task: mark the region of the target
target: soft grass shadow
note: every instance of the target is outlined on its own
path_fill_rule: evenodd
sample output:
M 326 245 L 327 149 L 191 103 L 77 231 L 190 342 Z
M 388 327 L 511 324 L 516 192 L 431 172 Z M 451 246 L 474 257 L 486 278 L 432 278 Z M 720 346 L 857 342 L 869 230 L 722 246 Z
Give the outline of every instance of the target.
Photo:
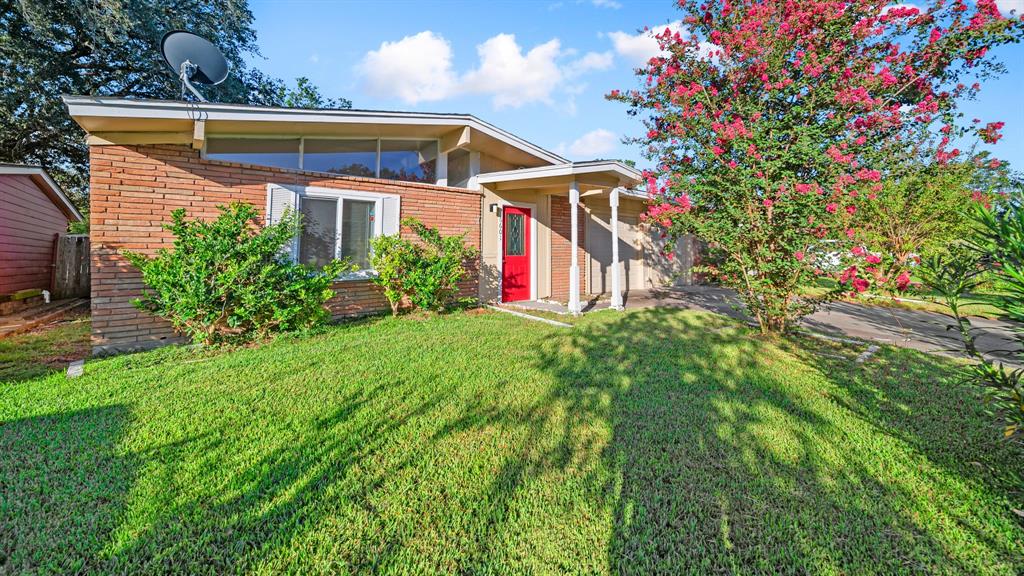
M 30 571 L 57 571 L 83 557 L 87 571 L 122 573 L 673 573 L 1019 573 L 1024 532 L 1007 505 L 1012 493 L 1005 484 L 957 465 L 956 455 L 978 455 L 951 437 L 986 426 L 971 412 L 952 410 L 948 399 L 902 398 L 929 392 L 914 381 L 945 378 L 942 364 L 855 375 L 849 350 L 819 351 L 758 338 L 739 323 L 717 316 L 672 309 L 586 314 L 570 331 L 498 313 L 362 320 L 306 337 L 282 338 L 256 349 L 158 351 L 89 363 L 85 377 L 72 381 L 54 377 L 0 390 L 0 414 L 14 421 L 103 402 L 131 406 L 131 419 L 113 436 L 121 497 L 108 513 L 100 487 L 86 489 L 75 522 L 104 526 L 96 535 L 101 544 L 67 556 L 41 542 L 62 542 L 59 523 L 33 533 L 31 514 L 12 518 L 19 532 L 37 534 L 33 547 L 55 555 L 53 568 L 35 555 L 20 565 Z M 901 424 L 896 404 L 871 403 L 878 392 L 950 424 L 948 430 L 911 419 Z M 984 462 L 1019 471 L 1020 454 L 1003 450 Z M 8 466 L 0 479 L 9 484 L 19 471 Z M 945 449 L 924 446 L 929 438 L 950 445 Z
M 952 364 L 903 350 L 904 361 L 924 364 L 885 372 L 790 350 L 720 322 L 656 310 L 627 313 L 617 319 L 578 325 L 569 351 L 550 345 L 538 362 L 566 386 L 565 395 L 582 399 L 600 389 L 610 396 L 603 410 L 595 413 L 582 401 L 578 411 L 613 422 L 614 434 L 600 457 L 617 466 L 614 533 L 608 548 L 608 565 L 617 572 L 650 574 L 767 571 L 786 573 L 942 571 L 973 573 L 1014 573 L 1021 568 L 1021 525 L 1010 509 L 1014 492 L 1004 481 L 978 474 L 969 462 L 955 462 L 956 455 L 982 458 L 990 467 L 1020 472 L 1020 447 L 1000 445 L 980 412 L 952 403 L 953 394 L 934 394 L 936 386 L 952 386 Z M 876 381 L 889 395 L 904 400 L 907 413 L 899 426 L 895 414 L 865 401 L 865 382 Z
M 102 553 L 112 532 L 121 521 L 128 492 L 136 472 L 136 462 L 119 453 L 117 445 L 129 424 L 129 410 L 121 404 L 0 421 L 0 573 L 90 573 L 103 566 Z

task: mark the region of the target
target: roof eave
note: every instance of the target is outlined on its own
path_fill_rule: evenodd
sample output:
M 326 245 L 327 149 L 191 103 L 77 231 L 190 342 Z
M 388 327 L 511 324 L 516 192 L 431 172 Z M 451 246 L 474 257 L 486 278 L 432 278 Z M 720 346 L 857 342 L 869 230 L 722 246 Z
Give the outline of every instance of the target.
M 438 125 L 467 126 L 511 146 L 528 155 L 552 164 L 565 164 L 568 160 L 469 114 L 430 113 L 339 109 L 307 109 L 255 106 L 238 104 L 204 103 L 158 100 L 138 100 L 85 96 L 63 95 L 62 99 L 70 115 L 81 125 L 80 118 L 99 117 L 204 120 L 254 120 L 292 122 L 299 121 L 337 123 L 358 119 L 366 124 L 375 121 L 392 124 L 407 123 Z
M 618 161 L 600 161 L 598 162 L 582 162 L 505 171 L 488 173 L 478 176 L 478 181 L 483 184 L 549 177 L 560 177 L 609 172 L 634 183 L 640 183 L 642 175 L 639 171 Z
M 73 204 L 61 188 L 49 175 L 42 167 L 29 165 L 0 164 L 0 174 L 33 176 L 40 179 L 50 192 L 60 200 L 62 205 L 61 207 L 65 213 L 69 218 L 79 222 L 85 219 Z

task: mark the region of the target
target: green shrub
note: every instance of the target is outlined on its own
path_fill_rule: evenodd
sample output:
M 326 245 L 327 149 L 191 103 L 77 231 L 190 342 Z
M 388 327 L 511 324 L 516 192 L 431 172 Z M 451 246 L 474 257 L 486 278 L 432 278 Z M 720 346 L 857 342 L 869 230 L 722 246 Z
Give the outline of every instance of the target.
M 440 311 L 452 304 L 458 292 L 458 284 L 467 274 L 466 263 L 478 257 L 478 249 L 465 244 L 465 234 L 445 237 L 437 230 L 411 218 L 403 220 L 403 225 L 411 229 L 421 241 L 417 243 L 396 236 L 383 236 L 372 239 L 372 264 L 377 273 L 374 282 L 383 288 L 393 313 L 397 315 L 404 299 L 414 307 Z
M 385 235 L 376 237 L 371 240 L 371 263 L 377 274 L 372 281 L 383 289 L 384 293 L 391 307 L 393 315 L 397 315 L 404 299 L 411 299 L 414 273 L 423 258 L 423 252 L 422 248 L 396 235 Z
M 292 242 L 300 222 L 298 213 L 286 213 L 278 224 L 260 227 L 257 221 L 258 213 L 251 205 L 237 203 L 227 207 L 219 206 L 220 214 L 214 221 L 187 220 L 183 208 L 172 212 L 172 223 L 165 227 L 175 235 L 173 249 L 160 249 L 155 257 L 131 252 L 123 253 L 140 272 L 148 289 L 132 303 L 139 308 L 169 320 L 177 330 L 189 336 L 194 342 L 209 343 L 266 338 L 271 333 L 308 327 L 323 321 L 328 314 L 322 305 L 333 295 L 330 285 L 340 273 L 352 269 L 347 263 L 336 260 L 320 270 L 295 263 L 284 254 L 284 247 Z
M 955 322 L 950 328 L 958 331 L 967 354 L 976 361 L 970 368 L 971 380 L 981 388 L 988 403 L 990 414 L 1003 420 L 1005 438 L 1024 440 L 1024 371 L 986 357 L 977 348 L 975 335 L 969 319 L 961 313 L 961 306 L 978 287 L 990 279 L 1003 295 L 995 303 L 1014 323 L 1017 345 L 1015 353 L 1019 361 L 1024 358 L 1024 297 L 1024 211 L 1018 199 L 995 211 L 980 205 L 975 208 L 972 215 L 977 230 L 969 242 L 951 247 L 948 254 L 924 259 L 918 272 L 924 284 L 942 296 Z

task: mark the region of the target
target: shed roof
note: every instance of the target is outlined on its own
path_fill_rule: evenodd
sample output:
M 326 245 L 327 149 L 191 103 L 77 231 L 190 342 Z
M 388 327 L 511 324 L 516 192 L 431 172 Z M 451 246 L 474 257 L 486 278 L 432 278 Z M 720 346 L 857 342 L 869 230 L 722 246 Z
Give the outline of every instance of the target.
M 40 187 L 51 201 L 66 214 L 71 221 L 82 221 L 83 217 L 61 188 L 48 174 L 42 167 L 33 165 L 0 163 L 0 175 L 24 175 L 30 177 L 36 185 Z

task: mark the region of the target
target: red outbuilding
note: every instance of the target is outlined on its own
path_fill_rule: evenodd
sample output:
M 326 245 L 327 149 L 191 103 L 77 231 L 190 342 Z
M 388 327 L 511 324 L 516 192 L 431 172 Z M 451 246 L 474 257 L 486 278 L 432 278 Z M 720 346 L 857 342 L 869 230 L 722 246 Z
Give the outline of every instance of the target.
M 41 167 L 21 165 L 0 164 L 0 295 L 9 294 L 28 289 L 50 289 L 53 263 L 55 236 L 67 231 L 70 222 L 82 221 L 82 216 L 59 187 Z

